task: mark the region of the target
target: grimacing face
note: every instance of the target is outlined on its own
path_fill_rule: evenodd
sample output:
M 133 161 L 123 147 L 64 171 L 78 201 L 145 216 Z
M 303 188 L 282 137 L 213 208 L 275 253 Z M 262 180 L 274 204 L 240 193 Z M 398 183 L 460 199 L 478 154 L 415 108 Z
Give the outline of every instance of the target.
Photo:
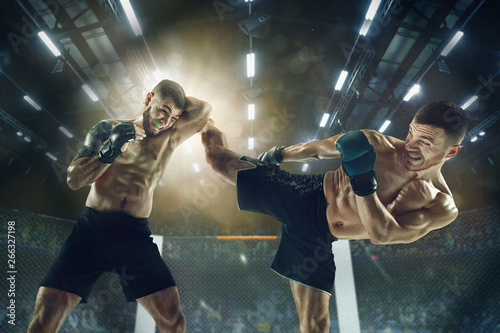
M 420 171 L 425 170 L 433 166 L 440 164 L 448 158 L 453 156 L 459 151 L 459 146 L 449 146 L 447 143 L 447 136 L 445 130 L 431 125 L 425 125 L 412 121 L 409 127 L 408 133 L 405 142 L 405 148 L 403 158 L 403 163 L 406 169 L 410 171 Z
M 152 95 L 149 101 L 149 103 L 143 114 L 143 126 L 147 136 L 154 137 L 159 135 L 174 125 L 175 122 L 179 119 L 183 112 L 183 110 L 177 108 L 172 98 L 168 96 L 162 99 L 156 96 L 159 95 Z

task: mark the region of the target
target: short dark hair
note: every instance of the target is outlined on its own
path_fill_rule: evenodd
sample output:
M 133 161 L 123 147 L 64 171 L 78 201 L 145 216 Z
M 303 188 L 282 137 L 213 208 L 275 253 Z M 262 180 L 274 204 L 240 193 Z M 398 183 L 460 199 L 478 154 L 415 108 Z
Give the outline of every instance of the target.
M 413 120 L 419 124 L 436 126 L 436 127 L 444 129 L 448 137 L 446 142 L 450 146 L 460 144 L 466 134 L 468 122 L 468 117 L 464 110 L 450 100 L 443 100 L 441 101 L 433 102 L 423 105 L 417 112 Z
M 176 82 L 166 79 L 161 81 L 153 88 L 152 92 L 157 93 L 163 98 L 166 97 L 172 97 L 175 104 L 179 109 L 184 110 L 186 106 L 186 96 L 184 91 L 182 87 Z

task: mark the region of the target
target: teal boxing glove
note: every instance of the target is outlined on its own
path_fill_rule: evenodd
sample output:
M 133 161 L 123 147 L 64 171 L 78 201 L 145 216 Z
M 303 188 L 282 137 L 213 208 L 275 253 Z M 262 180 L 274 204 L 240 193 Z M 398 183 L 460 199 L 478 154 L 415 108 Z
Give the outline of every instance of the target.
M 340 152 L 342 159 L 342 165 L 345 172 L 348 176 L 350 180 L 352 188 L 355 194 L 359 196 L 366 196 L 373 193 L 377 190 L 378 185 L 375 174 L 373 169 L 375 164 L 376 156 L 375 150 L 368 140 L 365 134 L 361 131 L 357 130 L 358 131 L 351 131 L 339 137 L 335 143 L 336 149 Z

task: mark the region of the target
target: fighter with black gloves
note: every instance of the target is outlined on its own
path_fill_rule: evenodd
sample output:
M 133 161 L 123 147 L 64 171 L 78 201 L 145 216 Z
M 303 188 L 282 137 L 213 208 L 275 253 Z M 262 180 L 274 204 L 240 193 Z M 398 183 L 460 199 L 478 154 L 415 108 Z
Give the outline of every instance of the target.
M 74 190 L 84 188 L 88 193 L 84 208 L 58 256 L 42 281 L 37 297 L 33 317 L 27 332 L 57 332 L 67 316 L 78 303 L 86 302 L 96 281 L 103 272 L 113 272 L 121 274 L 120 281 L 127 300 L 131 302 L 137 301 L 151 314 L 160 332 L 185 332 L 186 321 L 180 307 L 180 301 L 175 280 L 152 239 L 147 219 L 153 208 L 153 194 L 176 148 L 204 127 L 211 111 L 210 104 L 196 98 L 186 96 L 181 86 L 174 81 L 162 80 L 145 97 L 141 112 L 128 121 L 102 120 L 88 132 L 84 143 L 67 169 L 67 185 Z

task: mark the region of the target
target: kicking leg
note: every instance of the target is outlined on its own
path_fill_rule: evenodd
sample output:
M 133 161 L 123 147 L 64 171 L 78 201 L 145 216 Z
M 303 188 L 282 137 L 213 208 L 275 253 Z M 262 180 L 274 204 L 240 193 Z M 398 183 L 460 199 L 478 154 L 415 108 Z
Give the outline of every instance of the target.
M 40 287 L 37 296 L 33 317 L 28 329 L 28 333 L 43 332 L 57 332 L 72 309 L 80 302 L 81 298 L 74 294 L 67 292 L 47 287 Z
M 330 325 L 329 310 L 329 305 L 330 295 L 316 289 L 311 288 L 291 280 L 290 285 L 298 313 L 300 322 L 299 333 L 311 332 L 318 333 L 328 333 Z
M 142 297 L 137 300 L 154 319 L 161 333 L 165 333 L 169 332 L 181 333 L 185 332 L 186 326 L 185 318 L 181 311 L 180 301 L 177 287 L 173 286 L 159 291 L 147 296 Z
M 218 173 L 229 182 L 234 185 L 236 181 L 236 174 L 238 170 L 255 167 L 250 163 L 238 160 L 241 156 L 232 151 L 227 148 L 227 141 L 225 136 L 214 124 L 213 120 L 210 119 L 207 124 L 201 132 L 202 142 L 205 148 L 206 158 L 207 163 L 212 167 L 212 169 Z

